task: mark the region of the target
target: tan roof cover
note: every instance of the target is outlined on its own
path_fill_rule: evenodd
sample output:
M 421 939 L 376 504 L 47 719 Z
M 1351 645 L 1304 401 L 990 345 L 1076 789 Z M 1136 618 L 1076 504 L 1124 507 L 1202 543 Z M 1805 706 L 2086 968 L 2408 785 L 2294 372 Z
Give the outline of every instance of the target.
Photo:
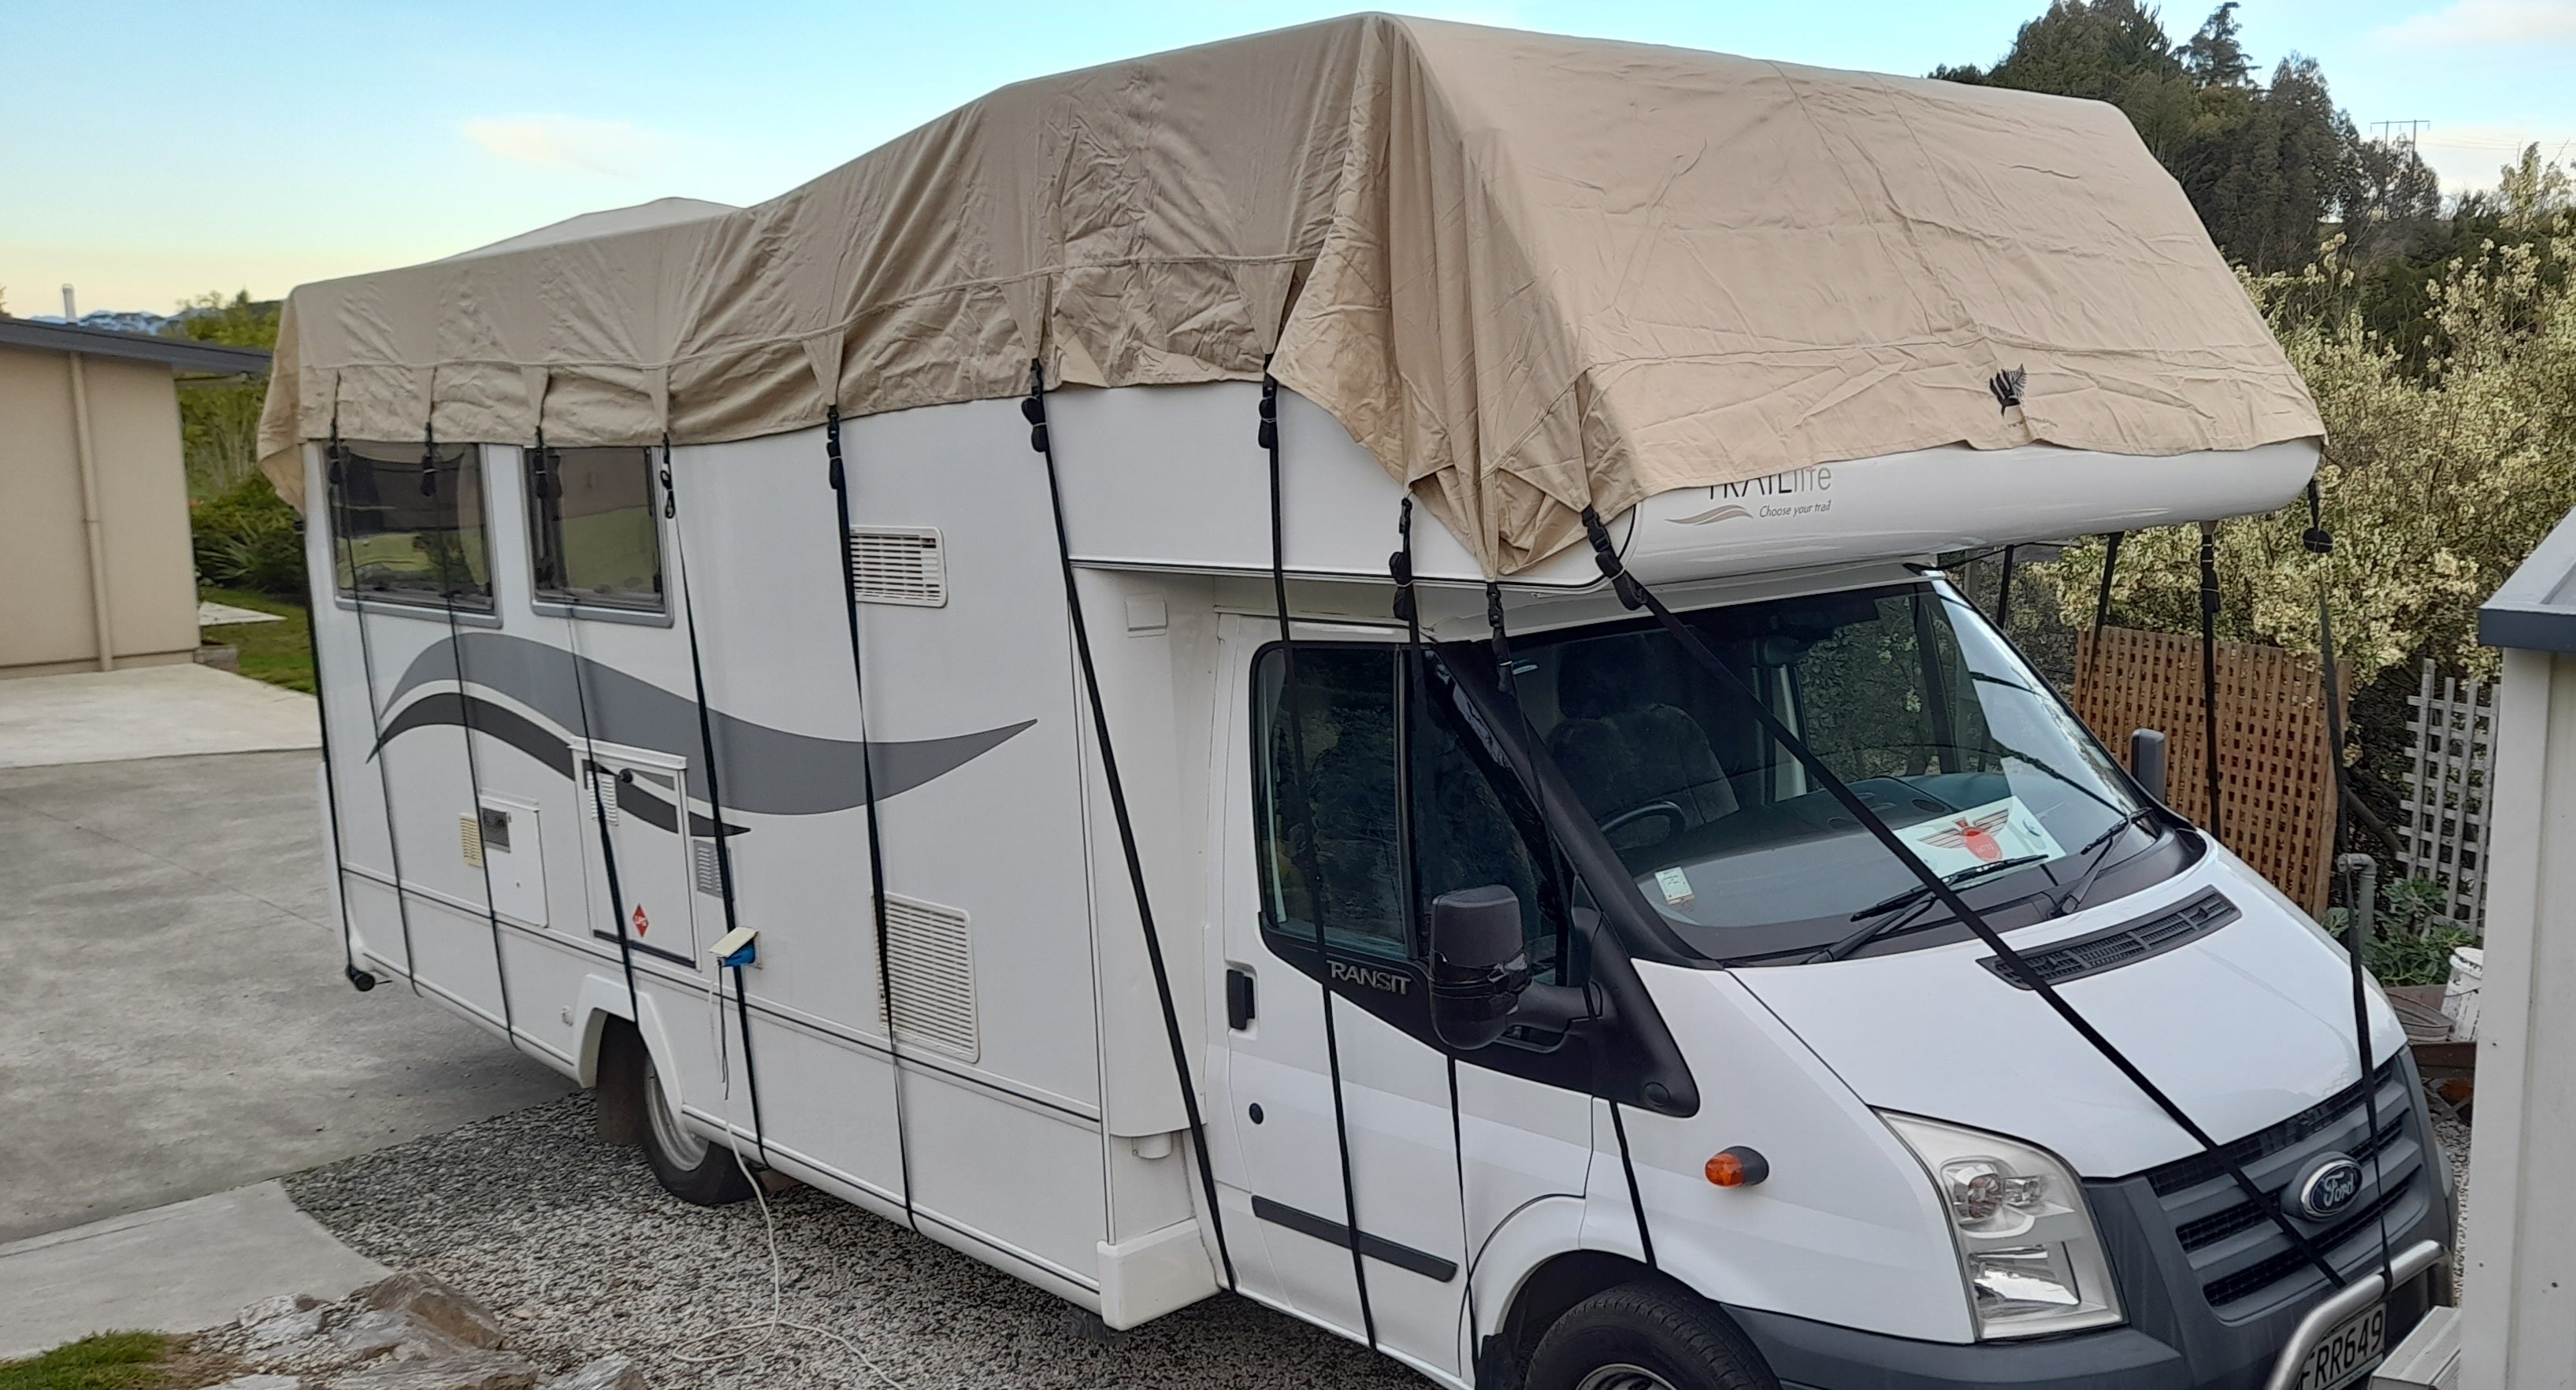
M 1000 89 L 768 203 L 741 211 L 308 285 L 289 299 L 260 445 L 274 478 L 301 493 L 284 451 L 306 438 L 416 438 L 430 418 L 442 439 L 574 443 L 737 440 L 815 425 L 835 398 L 848 415 L 1021 394 L 1034 356 L 1055 383 L 1119 385 L 1258 378 L 1268 353 L 1278 380 L 1324 406 L 1500 574 L 1520 569 L 1573 540 L 1585 503 L 1611 516 L 1651 493 L 1953 442 L 1992 448 L 2042 442 L 2135 455 L 2235 448 L 2323 433 L 2313 404 L 2175 184 L 2108 104 L 1370 14 L 1104 66 Z M 2023 404 L 2001 409 L 1989 378 L 2026 368 Z

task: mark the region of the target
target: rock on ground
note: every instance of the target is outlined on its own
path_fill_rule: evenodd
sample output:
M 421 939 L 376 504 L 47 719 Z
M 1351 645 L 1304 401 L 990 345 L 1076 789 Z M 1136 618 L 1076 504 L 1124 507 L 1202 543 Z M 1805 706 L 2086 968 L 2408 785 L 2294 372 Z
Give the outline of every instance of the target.
M 647 1382 L 632 1360 L 623 1356 L 608 1356 L 561 1375 L 550 1377 L 539 1383 L 538 1390 L 648 1390 Z
M 524 1358 L 509 1352 L 480 1350 L 423 1360 L 386 1360 L 330 1380 L 328 1390 L 533 1390 L 540 1376 L 535 1366 Z

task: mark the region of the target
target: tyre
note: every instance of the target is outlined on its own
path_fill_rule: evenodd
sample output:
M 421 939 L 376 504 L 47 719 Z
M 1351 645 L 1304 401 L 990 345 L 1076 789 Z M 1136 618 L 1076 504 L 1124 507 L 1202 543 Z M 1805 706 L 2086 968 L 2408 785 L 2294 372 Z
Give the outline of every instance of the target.
M 1540 1339 L 1524 1383 L 1527 1390 L 1777 1390 L 1778 1381 L 1739 1330 L 1716 1307 L 1684 1291 L 1652 1283 L 1634 1283 L 1600 1293 L 1568 1310 Z
M 651 1056 L 632 1035 L 631 1064 L 622 1069 L 632 1080 L 632 1108 L 641 1112 L 638 1140 L 650 1167 L 665 1190 L 684 1201 L 701 1206 L 722 1206 L 751 1198 L 752 1188 L 734 1151 L 689 1130 L 682 1121 Z
M 632 1025 L 623 1019 L 605 1019 L 599 1041 L 594 1083 L 597 1142 L 611 1146 L 634 1147 L 643 1143 L 645 1122 L 642 1110 L 641 1072 L 644 1050 Z

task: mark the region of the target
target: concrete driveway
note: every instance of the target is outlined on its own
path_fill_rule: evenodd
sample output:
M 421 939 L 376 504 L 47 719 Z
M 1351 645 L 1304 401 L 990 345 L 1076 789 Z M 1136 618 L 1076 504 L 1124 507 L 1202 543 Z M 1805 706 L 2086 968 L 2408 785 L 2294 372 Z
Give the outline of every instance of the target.
M 0 769 L 0 1092 L 11 1104 L 0 1134 L 0 1243 L 257 1182 L 559 1097 L 569 1083 L 491 1036 L 394 986 L 359 995 L 347 985 L 322 879 L 315 752 L 294 750 Z

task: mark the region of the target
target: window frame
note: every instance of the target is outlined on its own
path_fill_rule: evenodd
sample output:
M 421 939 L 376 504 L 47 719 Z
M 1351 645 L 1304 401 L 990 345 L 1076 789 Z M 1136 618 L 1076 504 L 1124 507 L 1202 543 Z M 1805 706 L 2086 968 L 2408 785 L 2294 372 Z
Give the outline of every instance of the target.
M 347 440 L 322 445 L 322 479 L 326 513 L 323 531 L 329 551 L 330 582 L 334 605 L 341 610 L 483 627 L 501 627 L 499 584 L 493 516 L 489 446 L 474 442 Z M 342 523 L 346 508 L 345 469 L 335 474 L 335 449 L 344 457 L 356 457 L 356 450 L 432 449 L 464 449 L 463 462 L 470 461 L 475 472 L 478 528 L 482 546 L 486 593 L 460 603 L 454 591 L 361 590 L 357 586 L 357 566 L 352 541 Z M 341 562 L 348 559 L 348 587 L 341 586 Z M 458 508 L 458 532 L 465 530 L 466 511 Z M 365 460 L 371 465 L 389 462 L 370 456 Z
M 1328 922 L 1307 924 L 1322 929 L 1329 953 L 1381 965 L 1422 962 L 1421 931 L 1410 905 L 1411 857 L 1406 810 L 1409 801 L 1403 779 L 1406 748 L 1403 707 L 1406 692 L 1401 645 L 1361 640 L 1295 641 L 1299 654 L 1356 651 L 1385 655 L 1389 661 L 1389 702 L 1395 865 L 1400 882 L 1394 887 L 1397 937 L 1338 929 Z M 1284 898 L 1273 854 L 1277 809 L 1273 803 L 1273 789 L 1280 784 L 1273 767 L 1271 737 L 1276 709 L 1264 709 L 1265 668 L 1275 661 L 1284 667 L 1287 644 L 1274 640 L 1255 648 L 1250 668 L 1255 850 L 1262 932 L 1313 950 L 1314 933 L 1291 930 L 1282 914 Z M 1312 831 L 1313 795 L 1303 784 L 1310 767 L 1299 770 L 1297 786 L 1304 795 L 1304 818 Z M 1321 884 L 1308 885 L 1309 899 L 1321 908 Z M 1279 688 L 1286 695 L 1285 670 Z
M 569 449 L 605 448 L 634 449 L 643 456 L 647 480 L 646 514 L 652 528 L 657 585 L 651 605 L 578 597 L 573 590 L 549 590 L 541 583 L 538 568 L 542 540 L 549 545 L 561 539 L 561 516 L 556 509 L 553 534 L 545 535 L 544 514 L 553 500 L 540 495 L 537 485 L 540 450 L 532 445 L 519 447 L 520 465 L 517 471 L 531 608 L 539 616 L 670 628 L 675 623 L 671 599 L 671 521 L 663 516 L 660 474 L 667 461 L 656 461 L 651 446 L 549 446 L 541 453 L 559 456 Z
M 1385 638 L 1297 638 L 1295 646 L 1382 649 L 1393 657 L 1407 710 L 1434 685 L 1431 667 L 1441 666 L 1444 693 L 1451 685 L 1477 745 L 1497 759 L 1549 840 L 1550 862 L 1540 872 L 1557 874 L 1564 918 L 1560 948 L 1570 983 L 1601 1001 L 1599 1013 L 1574 1020 L 1559 1033 L 1516 1026 L 1490 1046 L 1464 1051 L 1443 1042 L 1429 1024 L 1427 960 L 1419 939 L 1428 932 L 1426 905 L 1415 902 L 1409 870 L 1403 895 L 1416 946 L 1402 959 L 1317 952 L 1315 934 L 1279 931 L 1269 920 L 1261 831 L 1248 835 L 1260 939 L 1269 957 L 1438 1053 L 1491 1071 L 1676 1117 L 1698 1113 L 1700 1091 L 1635 967 L 1636 945 L 1617 920 L 1623 907 L 1592 902 L 1580 845 L 1567 841 L 1560 802 L 1569 800 L 1561 789 L 1538 787 L 1476 727 L 1493 716 L 1452 667 L 1452 657 L 1429 643 L 1417 651 L 1398 634 Z M 1283 643 L 1274 638 L 1256 644 L 1243 668 L 1244 765 L 1255 817 L 1265 815 L 1255 745 L 1266 738 L 1259 664 Z M 1412 793 L 1408 784 L 1399 797 L 1409 865 Z M 1400 775 L 1413 775 L 1410 741 Z M 1611 886 L 1636 893 L 1625 877 L 1612 877 Z M 1329 966 L 1345 963 L 1364 968 L 1336 971 Z
M 1425 678 L 1406 641 L 1342 638 L 1298 639 L 1293 644 L 1301 652 L 1331 650 L 1382 653 L 1389 659 L 1392 714 L 1390 748 L 1396 818 L 1397 910 L 1403 935 L 1398 952 L 1375 949 L 1354 942 L 1397 944 L 1392 938 L 1335 931 L 1325 923 L 1325 948 L 1335 960 L 1414 972 L 1426 988 L 1429 948 L 1428 886 L 1420 884 L 1417 718 L 1437 718 L 1427 703 Z M 1261 933 L 1277 955 L 1292 961 L 1317 952 L 1315 933 L 1288 929 L 1273 910 L 1278 898 L 1272 848 L 1268 742 L 1272 710 L 1265 708 L 1264 666 L 1289 645 L 1275 638 L 1255 646 L 1247 669 L 1248 771 L 1252 781 L 1255 885 Z M 1550 827 L 1545 847 L 1527 844 L 1528 826 L 1507 806 L 1498 808 L 1534 859 L 1533 874 L 1553 880 L 1555 905 L 1551 910 L 1544 885 L 1539 903 L 1524 903 L 1524 911 L 1539 914 L 1554 945 L 1550 969 L 1556 982 L 1581 981 L 1585 955 L 1574 919 L 1584 894 Z M 1490 781 L 1493 774 L 1471 750 L 1467 755 Z M 1523 808 L 1544 825 L 1544 811 L 1533 805 Z M 1515 793 L 1496 788 L 1497 797 Z

